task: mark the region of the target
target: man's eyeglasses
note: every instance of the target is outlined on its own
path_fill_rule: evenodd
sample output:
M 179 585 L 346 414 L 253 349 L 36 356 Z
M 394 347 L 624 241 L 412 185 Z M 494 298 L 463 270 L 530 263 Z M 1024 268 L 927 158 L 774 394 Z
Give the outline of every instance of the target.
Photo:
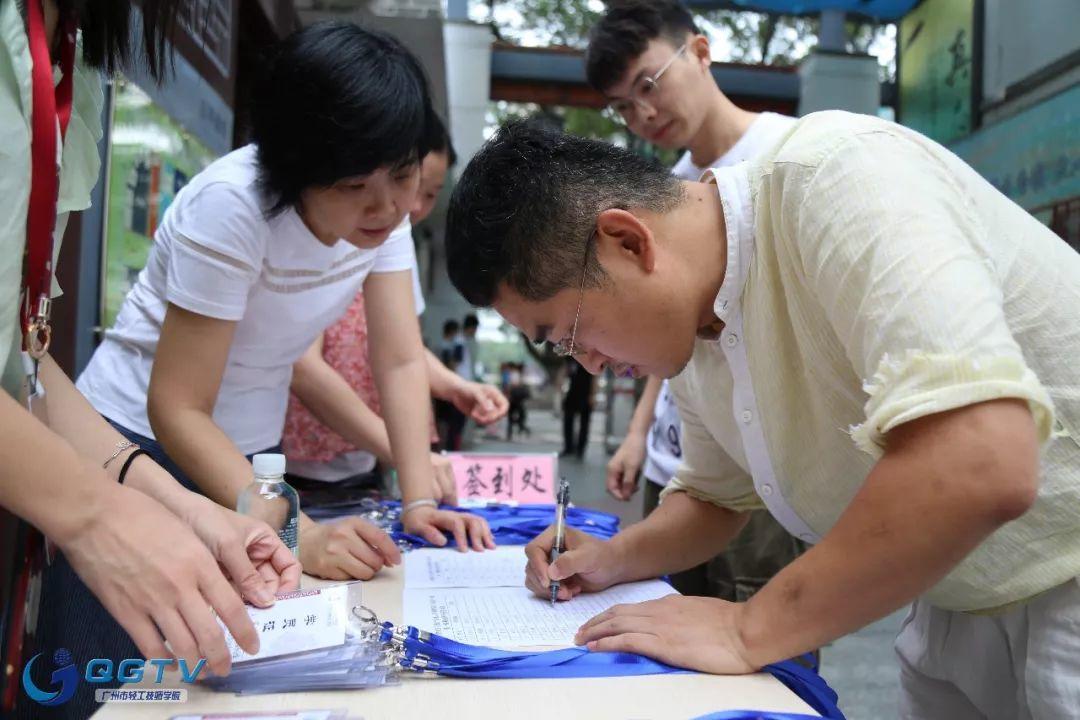
M 584 351 L 575 347 L 576 339 L 576 335 L 582 304 L 584 287 L 587 276 L 589 246 L 596 233 L 594 231 L 587 241 L 585 247 L 585 257 L 579 290 L 579 295 L 576 312 L 571 334 L 568 346 L 565 339 L 552 344 L 552 350 L 555 355 L 561 357 L 575 357 L 573 356 L 584 354 Z
M 660 69 L 652 76 L 645 75 L 640 77 L 631 88 L 629 97 L 619 98 L 612 98 L 607 105 L 608 109 L 624 122 L 628 123 L 635 119 L 638 108 L 643 106 L 651 108 L 648 99 L 657 89 L 660 80 L 676 59 L 680 57 L 687 49 L 685 42 Z

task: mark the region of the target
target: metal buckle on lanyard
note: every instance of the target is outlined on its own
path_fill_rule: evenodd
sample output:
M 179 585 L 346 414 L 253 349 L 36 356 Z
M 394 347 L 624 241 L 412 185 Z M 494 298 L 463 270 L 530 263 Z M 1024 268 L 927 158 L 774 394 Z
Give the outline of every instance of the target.
M 380 660 L 376 664 L 380 666 L 393 667 L 399 670 L 406 670 L 421 676 L 433 677 L 439 675 L 436 669 L 441 664 L 431 659 L 429 655 L 411 650 L 410 628 L 381 623 L 376 613 L 365 606 L 359 605 L 352 608 L 351 614 L 359 626 L 360 635 L 365 641 L 369 642 L 385 634 L 384 646 Z
M 36 361 L 41 360 L 48 351 L 51 343 L 51 327 L 50 323 L 51 307 L 51 300 L 43 294 L 38 301 L 38 311 L 30 320 L 26 329 L 25 338 L 26 352 Z

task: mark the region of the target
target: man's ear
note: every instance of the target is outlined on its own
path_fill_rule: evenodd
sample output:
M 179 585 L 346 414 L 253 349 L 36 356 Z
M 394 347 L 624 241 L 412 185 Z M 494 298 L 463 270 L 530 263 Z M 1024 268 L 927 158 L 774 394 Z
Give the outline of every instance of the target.
M 653 272 L 656 259 L 655 236 L 644 220 L 632 212 L 615 207 L 601 212 L 597 218 L 596 240 L 598 257 L 605 268 L 613 267 L 609 263 L 629 263 L 638 267 L 640 271 Z
M 692 35 L 687 44 L 687 52 L 702 69 L 711 74 L 711 49 L 708 37 L 702 34 Z

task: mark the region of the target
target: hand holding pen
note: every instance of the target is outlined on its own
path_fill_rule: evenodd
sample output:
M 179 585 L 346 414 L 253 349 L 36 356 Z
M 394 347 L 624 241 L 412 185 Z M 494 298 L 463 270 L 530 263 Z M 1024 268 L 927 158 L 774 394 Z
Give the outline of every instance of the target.
M 569 483 L 563 478 L 558 489 L 556 501 L 555 536 L 550 553 L 550 564 L 554 564 L 560 555 L 565 549 L 566 513 L 569 502 Z M 558 580 L 550 580 L 550 600 L 553 607 L 557 599 L 560 584 Z
M 554 588 L 557 600 L 566 601 L 583 592 L 599 591 L 625 580 L 624 576 L 623 559 L 611 541 L 603 540 L 570 527 L 564 506 L 563 527 L 561 538 L 557 543 L 558 523 L 553 524 L 528 544 L 525 549 L 528 562 L 526 569 L 526 586 L 538 597 L 550 600 Z M 567 496 L 566 505 L 570 502 Z

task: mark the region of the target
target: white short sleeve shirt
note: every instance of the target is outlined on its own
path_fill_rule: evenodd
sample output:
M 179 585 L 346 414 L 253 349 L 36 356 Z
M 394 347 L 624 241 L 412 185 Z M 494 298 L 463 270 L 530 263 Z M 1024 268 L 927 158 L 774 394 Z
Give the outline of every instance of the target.
M 379 248 L 360 249 L 343 240 L 330 247 L 315 238 L 293 208 L 268 219 L 265 201 L 257 185 L 256 147 L 247 146 L 224 156 L 192 179 L 170 206 L 157 233 L 146 266 L 122 306 L 117 319 L 78 382 L 78 387 L 102 414 L 136 432 L 153 438 L 146 411 L 150 374 L 168 303 L 202 315 L 237 323 L 213 418 L 242 452 L 249 454 L 278 444 L 283 426 L 292 366 L 318 335 L 344 313 L 370 272 L 409 271 L 416 262 L 407 218 Z

